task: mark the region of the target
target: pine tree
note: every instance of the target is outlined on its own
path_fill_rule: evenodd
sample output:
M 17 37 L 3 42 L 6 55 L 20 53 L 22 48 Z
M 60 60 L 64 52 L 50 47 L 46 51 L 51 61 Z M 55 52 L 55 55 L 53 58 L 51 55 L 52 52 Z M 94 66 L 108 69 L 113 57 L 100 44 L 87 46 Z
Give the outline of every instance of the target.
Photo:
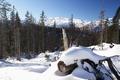
M 69 27 L 71 28 L 75 28 L 75 25 L 73 21 L 73 15 L 71 15 L 71 18 L 69 20 Z
M 69 25 L 70 29 L 74 29 L 75 28 L 75 24 L 73 20 L 73 15 L 71 15 L 71 18 L 69 20 Z M 69 40 L 70 45 L 68 46 L 72 46 L 74 41 L 73 40 L 72 32 L 71 32 L 68 37 L 69 39 Z
M 1 46 L 0 44 L 1 48 L 1 58 L 7 57 L 9 52 L 9 35 L 8 34 L 9 30 L 8 19 L 7 14 L 10 10 L 10 6 L 11 6 L 9 3 L 4 0 L 0 0 L 0 11 L 1 25 L 2 23 L 1 28 L 1 36 L 0 34 L 1 40 L 0 39 L 1 43 L 0 41 Z
M 35 20 L 33 16 L 31 15 L 33 14 L 31 14 L 27 11 L 25 15 L 25 22 L 24 23 L 26 27 L 26 32 L 25 36 L 26 34 L 25 43 L 26 41 L 25 45 L 27 46 L 23 46 L 26 48 L 24 49 L 28 51 L 25 52 L 31 53 L 29 52 L 34 52 L 35 50 L 35 45 L 34 32 L 34 27 L 33 27 L 35 23 Z
M 30 18 L 30 13 L 27 11 L 25 15 L 25 20 L 26 32 L 27 30 L 26 35 L 26 45 L 27 53 L 31 52 L 30 51 L 30 21 L 31 23 Z
M 120 39 L 120 31 L 119 33 L 120 29 L 120 6 L 117 10 L 115 15 L 113 19 L 114 32 L 113 41 L 115 43 L 120 43 L 119 41 L 120 41 L 119 37 Z
M 27 25 L 30 24 L 35 23 L 35 20 L 33 16 L 31 16 L 33 15 L 28 12 L 30 11 L 27 11 L 25 15 L 25 22 L 23 22 Z
M 10 22 L 11 26 L 14 27 L 15 21 L 15 7 L 13 6 L 10 16 L 11 21 Z
M 21 21 L 19 17 L 18 12 L 16 13 L 15 22 L 15 27 L 14 31 L 15 39 L 15 48 L 16 56 L 18 60 L 21 60 L 20 55 L 20 33 Z
M 39 46 L 42 45 L 42 50 L 44 52 L 45 51 L 45 14 L 43 10 L 40 17 L 40 27 L 41 27 L 41 41 L 43 42 L 41 44 L 39 44 Z M 40 48 L 40 47 L 39 48 Z M 40 49 L 39 49 L 40 50 Z
M 108 26 L 109 22 L 108 17 L 105 21 L 104 32 L 104 36 L 103 34 L 104 40 L 105 43 L 108 42 Z
M 103 34 L 104 36 L 103 32 L 104 24 L 104 18 L 105 20 L 104 16 L 105 18 L 104 11 L 103 9 L 100 13 L 100 20 L 101 18 L 100 24 L 101 28 L 100 39 L 100 45 L 103 51 Z
M 35 28 L 34 30 L 35 23 L 35 19 L 32 15 L 31 13 L 30 16 L 30 30 L 31 34 L 30 32 L 31 40 L 30 39 L 31 43 L 30 41 L 31 45 L 31 51 L 34 52 L 35 52 L 35 35 L 34 37 L 35 33 Z
M 120 19 L 120 6 L 119 6 L 114 17 L 113 18 L 113 24 L 117 24 L 118 26 Z
M 56 28 L 56 21 L 54 21 L 53 28 Z
M 14 5 L 10 15 L 10 29 L 9 33 L 10 37 L 9 36 L 10 40 L 10 56 L 15 56 L 14 52 L 15 54 L 15 47 L 14 34 L 15 22 L 15 8 Z

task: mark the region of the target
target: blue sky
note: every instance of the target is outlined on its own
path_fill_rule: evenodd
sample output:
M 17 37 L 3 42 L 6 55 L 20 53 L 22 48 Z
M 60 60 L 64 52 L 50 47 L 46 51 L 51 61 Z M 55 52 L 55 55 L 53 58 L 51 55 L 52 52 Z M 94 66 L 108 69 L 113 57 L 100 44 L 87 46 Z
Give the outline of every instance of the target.
M 40 15 L 42 10 L 44 10 L 47 17 L 70 17 L 72 13 L 74 16 L 74 18 L 79 18 L 83 20 L 94 20 L 99 19 L 100 9 L 101 11 L 101 5 L 102 1 L 103 1 L 104 11 L 105 9 L 105 15 L 106 17 L 110 17 L 114 16 L 115 13 L 117 8 L 118 8 L 119 5 L 120 7 L 120 0 L 8 0 L 6 1 L 10 2 L 13 6 L 14 4 L 16 8 L 19 13 L 21 18 L 24 19 L 24 16 L 27 10 L 36 18 L 39 19 Z

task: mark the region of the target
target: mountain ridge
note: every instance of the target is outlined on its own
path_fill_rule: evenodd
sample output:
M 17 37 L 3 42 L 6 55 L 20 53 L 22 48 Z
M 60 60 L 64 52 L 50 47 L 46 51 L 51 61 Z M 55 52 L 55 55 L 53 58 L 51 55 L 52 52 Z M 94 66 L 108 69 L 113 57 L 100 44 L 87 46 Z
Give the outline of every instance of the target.
M 47 18 L 45 22 L 45 25 L 51 27 L 53 27 L 55 21 L 56 24 L 56 27 L 59 28 L 65 27 L 69 28 L 69 26 L 70 18 L 64 17 L 49 17 L 51 18 Z M 75 25 L 75 27 L 82 28 L 80 27 L 89 26 L 95 27 L 99 26 L 100 22 L 100 20 L 88 21 L 77 18 L 74 18 L 73 21 Z M 112 19 L 112 18 L 108 18 L 108 19 L 111 23 Z
M 62 17 L 55 17 L 53 18 L 52 16 L 51 18 L 47 18 L 45 22 L 45 25 L 48 26 L 52 27 L 54 25 L 54 21 L 56 24 L 57 29 L 58 28 L 65 27 L 69 27 L 70 18 Z M 97 26 L 99 23 L 99 21 L 86 21 L 81 19 L 75 18 L 74 17 L 73 21 L 75 25 L 75 27 L 81 28 L 82 27 L 88 25 L 92 24 L 91 23 L 95 26 Z

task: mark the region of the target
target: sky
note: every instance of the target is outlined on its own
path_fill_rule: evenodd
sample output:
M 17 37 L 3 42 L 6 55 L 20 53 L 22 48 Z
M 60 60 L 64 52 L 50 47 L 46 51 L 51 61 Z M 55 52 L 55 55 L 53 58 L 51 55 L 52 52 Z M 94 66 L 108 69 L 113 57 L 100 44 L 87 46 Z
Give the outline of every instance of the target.
M 40 13 L 41 15 L 42 10 L 44 10 L 46 17 L 67 17 L 69 18 L 73 13 L 74 17 L 74 18 L 78 18 L 84 20 L 90 21 L 99 19 L 100 13 L 100 12 L 103 8 L 105 12 L 105 17 L 106 17 L 110 18 L 114 16 L 117 9 L 120 5 L 120 0 L 6 0 L 11 4 L 15 6 L 17 11 L 18 11 L 21 18 L 24 19 L 24 18 L 26 11 L 28 11 L 37 19 L 41 18 L 40 17 Z

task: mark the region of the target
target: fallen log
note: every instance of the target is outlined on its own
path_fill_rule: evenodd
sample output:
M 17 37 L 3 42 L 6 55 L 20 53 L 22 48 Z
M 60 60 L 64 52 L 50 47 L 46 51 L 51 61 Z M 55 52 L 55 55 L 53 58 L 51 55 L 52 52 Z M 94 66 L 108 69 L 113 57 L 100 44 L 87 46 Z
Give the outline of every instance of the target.
M 59 71 L 67 75 L 68 74 L 72 73 L 73 70 L 77 67 L 78 67 L 77 63 L 72 64 L 68 65 L 66 65 L 63 61 L 59 61 L 58 63 L 58 67 Z

